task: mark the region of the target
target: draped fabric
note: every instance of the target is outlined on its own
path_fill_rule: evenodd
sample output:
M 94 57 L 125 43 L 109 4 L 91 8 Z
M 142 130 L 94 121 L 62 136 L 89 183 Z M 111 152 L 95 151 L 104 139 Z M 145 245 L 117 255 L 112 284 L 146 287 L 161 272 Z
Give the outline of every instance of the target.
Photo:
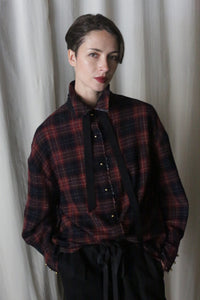
M 62 300 L 62 289 L 60 278 L 46 267 L 42 256 L 34 249 L 26 245 L 21 237 L 24 207 L 26 202 L 27 184 L 27 161 L 34 132 L 41 122 L 60 105 L 65 102 L 69 82 L 74 79 L 73 71 L 67 62 L 67 54 L 64 36 L 69 26 L 78 15 L 86 13 L 102 13 L 116 22 L 123 34 L 126 46 L 124 62 L 119 67 L 111 85 L 113 91 L 151 103 L 157 111 L 169 135 L 175 159 L 190 205 L 189 220 L 184 238 L 181 243 L 178 257 L 172 271 L 165 275 L 167 300 L 198 300 L 200 296 L 199 278 L 200 274 L 200 220 L 199 216 L 200 206 L 199 196 L 200 192 L 199 180 L 200 176 L 200 101 L 200 0 L 88 0 L 0 0 L 0 300 Z

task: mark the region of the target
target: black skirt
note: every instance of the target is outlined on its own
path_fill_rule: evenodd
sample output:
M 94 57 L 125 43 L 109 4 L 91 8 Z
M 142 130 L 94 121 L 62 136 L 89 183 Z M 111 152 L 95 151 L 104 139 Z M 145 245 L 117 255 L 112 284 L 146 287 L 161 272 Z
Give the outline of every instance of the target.
M 113 242 L 99 245 L 86 246 L 74 253 L 62 253 L 59 257 L 59 272 L 62 279 L 65 295 L 65 300 L 165 300 L 164 281 L 164 276 L 162 267 L 160 262 L 144 251 L 142 246 L 134 243 L 118 243 Z

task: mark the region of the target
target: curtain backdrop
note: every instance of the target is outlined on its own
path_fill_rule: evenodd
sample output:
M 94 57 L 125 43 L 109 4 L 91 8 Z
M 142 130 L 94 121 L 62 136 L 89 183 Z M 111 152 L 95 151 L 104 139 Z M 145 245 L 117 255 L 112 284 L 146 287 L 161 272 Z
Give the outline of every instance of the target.
M 178 257 L 172 271 L 165 275 L 167 300 L 200 300 L 200 233 L 200 203 L 199 199 L 200 191 L 200 104 L 199 100 L 200 92 L 200 0 L 57 0 L 0 0 L 0 300 L 49 300 L 62 299 L 62 290 L 59 276 L 57 276 L 44 265 L 43 257 L 35 250 L 25 244 L 21 237 L 24 207 L 26 202 L 27 184 L 27 161 L 34 132 L 40 123 L 59 106 L 65 102 L 69 82 L 73 79 L 73 71 L 67 62 L 67 55 L 64 37 L 69 26 L 76 17 L 85 13 L 102 13 L 114 20 L 124 35 L 126 49 L 124 62 L 119 67 L 111 85 L 113 91 L 151 103 L 157 111 L 169 135 L 177 166 L 190 203 L 189 221 L 185 235 L 182 241 Z

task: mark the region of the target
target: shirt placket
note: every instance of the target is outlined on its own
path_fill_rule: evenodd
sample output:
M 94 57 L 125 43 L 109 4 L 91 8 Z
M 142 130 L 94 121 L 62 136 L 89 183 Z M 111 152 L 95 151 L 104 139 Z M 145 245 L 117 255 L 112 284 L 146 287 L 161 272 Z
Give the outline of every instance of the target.
M 116 200 L 111 178 L 110 173 L 110 168 L 109 157 L 106 152 L 106 149 L 104 143 L 104 138 L 102 133 L 99 127 L 98 122 L 92 113 L 91 124 L 91 128 L 93 140 L 93 156 L 95 169 L 94 171 L 96 191 L 97 203 L 98 206 L 96 210 L 101 212 L 99 213 L 105 213 L 105 219 L 107 219 L 110 224 L 118 224 L 119 220 L 116 207 Z M 106 211 L 100 211 L 104 208 L 106 207 Z

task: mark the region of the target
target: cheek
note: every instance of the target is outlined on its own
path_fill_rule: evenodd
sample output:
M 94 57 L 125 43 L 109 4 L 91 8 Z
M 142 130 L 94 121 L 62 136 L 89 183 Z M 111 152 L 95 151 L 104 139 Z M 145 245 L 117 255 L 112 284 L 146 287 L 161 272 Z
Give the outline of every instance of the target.
M 117 68 L 118 64 L 117 65 L 115 64 L 113 65 L 112 65 L 110 69 L 112 71 L 110 72 L 114 74 Z
M 93 64 L 87 60 L 83 60 L 80 64 L 79 66 L 79 70 L 81 70 L 85 72 L 86 73 L 90 73 L 94 68 L 95 70 L 95 68 L 94 64 Z

